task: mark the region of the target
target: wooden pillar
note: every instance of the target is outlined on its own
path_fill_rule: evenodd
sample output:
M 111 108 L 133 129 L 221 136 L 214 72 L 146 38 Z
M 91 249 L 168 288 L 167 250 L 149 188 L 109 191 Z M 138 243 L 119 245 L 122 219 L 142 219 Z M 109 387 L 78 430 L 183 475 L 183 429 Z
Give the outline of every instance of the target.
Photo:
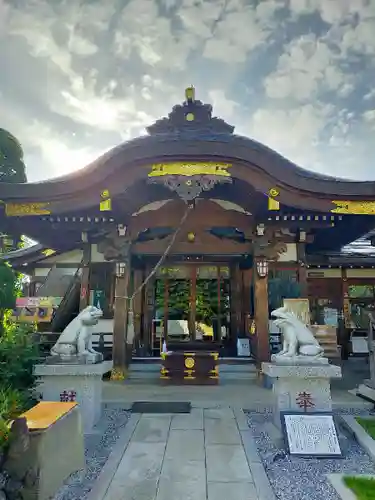
M 342 286 L 342 308 L 343 312 L 339 327 L 339 342 L 341 345 L 342 350 L 341 355 L 342 359 L 346 360 L 349 356 L 349 335 L 351 324 L 351 314 L 349 296 L 349 286 L 347 277 L 347 273 L 346 269 L 342 268 L 341 272 Z
M 188 320 L 190 340 L 196 340 L 196 328 L 195 324 L 196 320 L 196 296 L 197 274 L 197 267 L 193 265 L 190 270 L 190 282 L 189 305 L 189 313 Z
M 91 244 L 88 240 L 87 233 L 82 233 L 83 247 L 82 270 L 81 275 L 80 298 L 79 308 L 81 312 L 85 308 L 89 305 L 90 297 L 90 275 L 91 253 Z
M 221 289 L 221 285 L 222 281 L 221 276 L 221 269 L 219 265 L 217 268 L 217 323 L 217 327 L 216 325 L 217 333 L 215 337 L 215 334 L 213 340 L 217 342 L 221 341 L 221 337 L 222 317 L 222 310 Z
M 270 358 L 269 333 L 269 318 L 268 295 L 268 273 L 264 276 L 260 276 L 258 269 L 259 261 L 265 259 L 254 258 L 254 273 L 253 271 L 254 293 L 255 319 L 256 329 L 256 356 L 257 366 L 260 367 L 262 362 L 267 362 Z
M 243 322 L 243 330 L 246 335 L 250 335 L 251 319 L 251 296 L 252 274 L 252 269 L 246 269 L 242 271 L 242 300 Z
M 164 301 L 163 326 L 164 324 L 163 333 L 165 342 L 169 341 L 168 340 L 168 323 L 169 303 L 169 281 L 167 277 L 164 280 L 164 287 L 165 285 L 164 292 Z
M 238 262 L 231 268 L 231 344 L 236 345 L 240 333 L 241 323 L 241 311 L 242 307 L 241 290 L 242 281 L 241 278 L 241 274 Z
M 127 372 L 126 347 L 126 339 L 128 318 L 129 304 L 128 294 L 130 278 L 130 267 L 129 262 L 116 263 L 116 280 L 115 291 L 114 314 L 113 341 L 112 354 L 113 352 L 113 367 L 111 376 L 111 380 L 125 380 Z
M 306 261 L 305 242 L 297 242 L 297 251 L 298 273 L 298 280 L 300 285 L 301 291 L 301 297 L 308 298 L 308 293 L 307 272 Z
M 143 293 L 143 289 L 135 295 L 133 302 L 133 313 L 134 329 L 135 337 L 134 341 L 137 348 L 141 342 L 142 320 Z M 143 280 L 143 271 L 140 269 L 135 269 L 133 275 L 134 275 L 133 290 L 137 291 L 142 284 Z
M 145 287 L 144 294 L 143 321 L 143 330 L 145 351 L 152 354 L 152 351 L 155 347 L 153 340 L 153 330 L 154 324 L 153 324 L 155 304 L 155 277 L 153 276 L 147 283 Z M 145 276 L 149 276 L 152 270 L 152 266 L 146 266 L 145 271 Z

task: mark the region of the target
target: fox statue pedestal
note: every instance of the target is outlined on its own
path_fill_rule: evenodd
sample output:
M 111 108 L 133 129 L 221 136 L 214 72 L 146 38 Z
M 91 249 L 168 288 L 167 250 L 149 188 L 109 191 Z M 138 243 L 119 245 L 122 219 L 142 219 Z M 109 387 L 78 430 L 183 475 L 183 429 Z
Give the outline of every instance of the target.
M 274 362 L 262 364 L 262 372 L 272 379 L 273 383 L 274 405 L 274 423 L 280 428 L 281 424 L 280 417 L 280 412 L 287 411 L 302 412 L 315 411 L 332 412 L 332 405 L 330 381 L 334 378 L 341 378 L 341 368 L 337 366 L 329 364 L 327 359 L 324 358 L 326 362 L 317 364 L 309 363 L 298 364 L 291 360 L 290 364 Z
M 262 363 L 262 372 L 272 380 L 274 397 L 274 424 L 281 428 L 280 412 L 287 411 L 302 412 L 315 411 L 332 412 L 332 405 L 330 381 L 334 378 L 341 378 L 341 367 L 329 364 L 328 359 L 323 357 L 323 350 L 309 329 L 293 314 L 289 312 L 284 308 L 279 308 L 270 314 L 277 318 L 275 324 L 280 328 L 283 338 L 283 348 L 281 352 L 271 357 L 271 363 Z
M 51 351 L 51 356 L 42 364 L 35 365 L 34 372 L 39 379 L 39 390 L 44 401 L 52 401 L 77 402 L 82 418 L 84 433 L 90 433 L 101 416 L 102 396 L 102 376 L 111 369 L 107 362 L 103 362 L 103 356 L 92 348 L 91 340 L 92 336 L 92 326 L 98 323 L 99 319 L 102 315 L 102 311 L 91 305 L 82 311 L 66 328 L 62 333 Z

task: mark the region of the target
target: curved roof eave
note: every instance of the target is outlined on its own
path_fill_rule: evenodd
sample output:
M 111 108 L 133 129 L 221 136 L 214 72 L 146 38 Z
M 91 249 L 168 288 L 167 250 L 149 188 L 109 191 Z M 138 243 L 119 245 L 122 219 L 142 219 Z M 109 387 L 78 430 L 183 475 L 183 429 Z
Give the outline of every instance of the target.
M 302 191 L 316 194 L 321 197 L 375 197 L 375 181 L 357 181 L 327 176 L 303 169 L 268 147 L 252 139 L 234 134 L 234 127 L 223 120 L 212 115 L 212 106 L 195 99 L 194 93 L 186 94 L 186 101 L 173 107 L 168 116 L 160 119 L 145 129 L 147 134 L 126 142 L 108 151 L 84 168 L 64 176 L 42 182 L 22 184 L 0 184 L 0 200 L 30 200 L 42 199 L 48 193 L 49 199 L 82 192 L 95 186 L 105 190 L 105 182 L 108 177 L 119 169 L 136 167 L 142 165 L 164 161 L 199 160 L 213 159 L 243 166 L 248 165 L 250 170 L 255 168 L 271 178 L 273 182 Z M 251 174 L 248 180 L 251 184 Z
M 39 244 L 35 244 L 29 247 L 17 249 L 0 255 L 0 260 L 13 261 L 13 260 L 25 258 L 26 259 L 37 255 L 47 248 L 45 245 Z M 43 255 L 40 255 L 40 258 L 47 258 Z

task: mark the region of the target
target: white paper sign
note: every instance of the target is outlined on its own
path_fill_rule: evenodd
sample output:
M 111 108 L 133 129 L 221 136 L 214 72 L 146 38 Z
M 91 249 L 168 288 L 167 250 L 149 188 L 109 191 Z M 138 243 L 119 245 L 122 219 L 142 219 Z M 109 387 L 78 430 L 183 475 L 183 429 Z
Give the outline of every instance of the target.
M 248 338 L 238 338 L 237 343 L 237 356 L 244 356 L 249 357 L 250 355 L 250 342 Z
M 334 415 L 321 415 L 313 414 L 283 415 L 284 420 L 286 435 L 288 441 L 289 451 L 290 455 L 302 455 L 318 457 L 336 457 L 341 456 L 341 451 L 333 416 Z

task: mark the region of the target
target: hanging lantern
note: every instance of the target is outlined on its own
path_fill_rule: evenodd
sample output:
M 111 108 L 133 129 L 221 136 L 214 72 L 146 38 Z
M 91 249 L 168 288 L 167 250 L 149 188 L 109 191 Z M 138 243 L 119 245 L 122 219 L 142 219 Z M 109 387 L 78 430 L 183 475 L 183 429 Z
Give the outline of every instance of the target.
M 257 270 L 259 277 L 264 278 L 268 275 L 268 263 L 267 259 L 264 258 L 262 259 L 257 260 L 256 264 Z

